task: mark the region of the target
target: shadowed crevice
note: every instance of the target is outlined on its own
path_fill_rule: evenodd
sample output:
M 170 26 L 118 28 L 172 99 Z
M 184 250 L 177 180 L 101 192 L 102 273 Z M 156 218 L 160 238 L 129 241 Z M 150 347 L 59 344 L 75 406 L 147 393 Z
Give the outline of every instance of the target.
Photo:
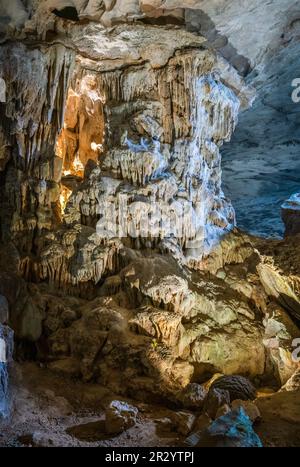
M 77 11 L 75 7 L 73 7 L 69 6 L 71 7 L 66 7 L 60 10 L 54 9 L 53 12 L 56 16 L 66 19 L 74 21 L 79 21 L 79 19 Z
M 212 19 L 202 10 L 186 9 L 185 12 L 185 17 L 186 27 L 189 32 L 200 34 L 206 38 L 212 47 L 218 51 L 224 58 L 234 66 L 241 75 L 245 77 L 252 71 L 249 59 L 244 56 L 239 54 L 234 46 L 229 41 L 227 37 L 219 33 Z

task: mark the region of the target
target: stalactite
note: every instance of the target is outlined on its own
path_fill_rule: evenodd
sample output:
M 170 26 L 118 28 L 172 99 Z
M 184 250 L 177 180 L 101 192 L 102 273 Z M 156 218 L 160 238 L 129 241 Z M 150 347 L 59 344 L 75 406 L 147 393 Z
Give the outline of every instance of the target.
M 116 237 L 121 245 L 123 236 L 136 248 L 154 248 L 171 252 L 184 263 L 197 266 L 223 233 L 231 230 L 235 222 L 233 210 L 221 192 L 221 179 L 219 146 L 229 138 L 236 124 L 240 101 L 234 92 L 218 78 L 218 58 L 206 49 L 182 49 L 169 58 L 162 67 L 154 67 L 148 61 L 111 71 L 93 71 L 78 60 L 72 77 L 74 54 L 59 44 L 46 50 L 44 57 L 38 50 L 32 53 L 23 46 L 16 47 L 15 56 L 25 54 L 29 61 L 28 77 L 37 72 L 37 62 L 42 64 L 41 78 L 34 93 L 30 95 L 28 86 L 21 86 L 18 79 L 17 99 L 32 104 L 39 102 L 30 124 L 26 111 L 18 120 L 19 130 L 16 135 L 19 151 L 15 163 L 20 165 L 22 158 L 28 161 L 20 170 L 19 191 L 13 186 L 7 188 L 8 198 L 17 198 L 11 229 L 19 239 L 26 229 L 32 237 L 40 236 L 38 253 L 40 258 L 28 263 L 25 257 L 21 268 L 26 276 L 34 273 L 36 278 L 60 284 L 98 283 L 103 276 L 113 269 L 118 250 L 111 241 Z M 54 235 L 50 250 L 42 232 L 52 229 L 62 221 L 62 227 Z M 87 238 L 92 236 L 83 229 L 96 229 L 99 240 L 105 242 L 97 255 L 98 242 Z M 60 244 L 69 228 L 74 242 L 68 246 Z M 27 184 L 22 181 L 22 170 L 34 176 L 34 182 Z M 96 164 L 85 177 L 84 170 L 89 158 Z M 6 111 L 9 118 L 14 118 L 14 104 L 9 102 Z M 56 157 L 51 156 L 58 131 L 62 126 L 62 131 L 56 146 Z M 43 89 L 42 77 L 48 83 L 45 95 L 41 100 Z M 84 112 L 86 123 L 79 123 Z M 90 135 L 92 121 L 96 127 Z M 115 225 L 111 232 L 107 224 Z

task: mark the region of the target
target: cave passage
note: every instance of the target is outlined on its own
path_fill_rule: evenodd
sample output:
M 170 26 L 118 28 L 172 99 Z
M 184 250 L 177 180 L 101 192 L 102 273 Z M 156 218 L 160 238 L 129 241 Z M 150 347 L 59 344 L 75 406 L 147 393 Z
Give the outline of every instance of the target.
M 226 195 L 232 200 L 236 213 L 238 226 L 254 235 L 279 238 L 284 235 L 285 228 L 281 218 L 281 206 L 294 193 L 298 193 L 300 185 L 300 162 L 299 158 L 300 142 L 300 104 L 293 101 L 293 77 L 298 76 L 299 50 L 297 44 L 290 43 L 289 54 L 283 46 L 277 56 L 272 56 L 266 65 L 262 77 L 257 77 L 253 71 L 247 78 L 247 82 L 251 82 L 256 90 L 256 99 L 252 107 L 241 114 L 237 128 L 230 143 L 225 144 L 222 150 L 223 185 Z
M 75 7 L 74 7 L 68 6 L 70 7 L 66 7 L 60 10 L 54 9 L 53 12 L 58 17 L 74 21 L 79 21 L 79 19 L 77 11 Z
M 258 146 L 243 148 L 242 151 L 236 136 L 224 149 L 222 165 L 223 171 L 223 186 L 225 194 L 230 198 L 235 209 L 238 227 L 254 235 L 278 238 L 283 237 L 285 228 L 281 216 L 281 207 L 291 194 L 299 191 L 300 179 L 299 145 L 292 143 L 286 146 L 268 149 Z

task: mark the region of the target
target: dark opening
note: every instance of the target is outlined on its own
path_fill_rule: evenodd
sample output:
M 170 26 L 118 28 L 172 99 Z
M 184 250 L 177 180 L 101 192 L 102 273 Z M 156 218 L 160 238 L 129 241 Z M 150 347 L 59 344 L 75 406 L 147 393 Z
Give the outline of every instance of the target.
M 68 6 L 60 10 L 54 9 L 52 12 L 57 16 L 66 19 L 74 21 L 79 21 L 79 19 L 77 11 L 75 7 Z
M 169 15 L 165 15 L 167 16 L 161 16 L 156 18 L 154 17 L 146 17 L 139 20 L 145 24 L 162 26 L 173 25 L 178 25 L 180 26 L 185 24 L 185 20 L 182 16 L 182 18 Z

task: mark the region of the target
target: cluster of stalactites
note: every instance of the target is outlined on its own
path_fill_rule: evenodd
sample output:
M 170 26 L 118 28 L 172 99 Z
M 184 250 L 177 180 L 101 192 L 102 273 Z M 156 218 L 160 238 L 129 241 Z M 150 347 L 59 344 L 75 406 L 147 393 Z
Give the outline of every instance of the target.
M 0 58 L 3 65 L 1 72 L 7 87 L 7 100 L 5 106 L 5 116 L 10 122 L 10 133 L 17 146 L 16 162 L 19 167 L 28 171 L 32 170 L 39 161 L 46 158 L 53 149 L 57 134 L 63 124 L 65 103 L 73 66 L 74 56 L 73 52 L 60 45 L 50 47 L 43 52 L 38 49 L 31 51 L 21 44 L 12 48 L 8 46 L 2 46 L 0 53 Z M 15 144 L 12 139 L 11 144 Z
M 104 225 L 120 224 L 123 217 L 128 221 L 125 235 L 154 239 L 178 238 L 178 245 L 187 249 L 187 254 L 200 259 L 218 240 L 223 233 L 232 229 L 235 223 L 234 211 L 221 191 L 221 168 L 219 146 L 230 138 L 237 122 L 240 102 L 234 92 L 223 84 L 214 71 L 214 57 L 206 51 L 191 51 L 174 56 L 163 69 L 155 70 L 147 65 L 113 73 L 103 73 L 97 79 L 105 97 L 108 132 L 112 134 L 108 139 L 114 147 L 105 155 L 102 167 L 106 178 L 112 177 L 112 185 L 117 180 L 130 184 L 116 192 L 114 202 L 116 215 L 110 210 L 97 210 L 101 219 L 98 225 L 101 236 L 105 233 Z M 171 194 L 166 209 L 162 209 L 159 227 L 147 233 L 143 227 L 145 217 L 155 219 L 156 207 L 153 211 L 152 201 L 164 203 L 164 199 L 153 198 L 153 187 L 163 180 L 168 187 L 167 192 Z M 169 227 L 175 217 L 186 211 L 185 204 L 190 206 L 189 218 L 184 218 L 184 228 L 179 230 L 182 235 L 177 237 L 178 232 Z M 120 207 L 126 195 L 130 208 L 120 214 Z M 103 204 L 109 193 L 104 190 L 99 199 Z

